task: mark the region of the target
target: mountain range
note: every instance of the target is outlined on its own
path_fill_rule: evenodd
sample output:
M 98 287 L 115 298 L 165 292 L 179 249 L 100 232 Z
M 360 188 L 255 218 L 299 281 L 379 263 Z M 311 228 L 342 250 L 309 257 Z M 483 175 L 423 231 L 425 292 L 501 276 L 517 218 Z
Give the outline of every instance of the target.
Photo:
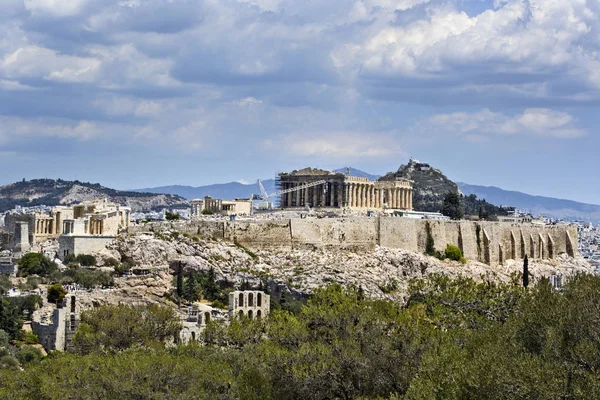
M 187 200 L 177 195 L 168 193 L 153 193 L 134 191 L 121 191 L 104 187 L 98 184 L 76 181 L 71 181 L 48 179 L 34 179 L 32 180 L 25 180 L 8 185 L 0 186 L 0 212 L 8 211 L 18 206 L 23 206 L 27 207 L 44 205 L 49 206 L 68 205 L 90 200 L 106 199 L 113 202 L 131 207 L 132 211 L 147 211 L 168 208 L 187 207 Z
M 431 182 L 437 181 L 439 186 L 434 193 L 428 188 L 422 188 L 421 197 L 415 196 L 415 200 L 423 202 L 422 208 L 432 211 L 440 201 L 439 196 L 442 192 L 449 190 L 454 191 L 456 187 L 467 196 L 473 194 L 489 203 L 499 206 L 513 206 L 525 211 L 529 211 L 535 214 L 542 214 L 549 217 L 571 220 L 582 220 L 600 224 L 600 205 L 587 204 L 574 201 L 541 196 L 536 196 L 520 192 L 507 190 L 495 187 L 478 186 L 460 182 L 455 183 L 445 177 L 440 171 L 425 164 L 419 165 L 409 165 L 399 167 L 398 171 L 381 176 L 365 172 L 354 168 L 350 168 L 350 175 L 366 177 L 370 180 L 387 179 L 394 177 L 403 177 L 412 179 L 416 181 L 415 185 L 416 189 L 424 179 Z M 247 198 L 254 194 L 261 194 L 257 183 L 251 184 L 244 184 L 236 182 L 195 187 L 189 186 L 167 186 L 135 190 L 151 193 L 169 193 L 178 195 L 189 200 L 206 196 L 228 199 L 239 198 Z M 261 182 L 269 194 L 275 192 L 275 179 L 269 179 Z M 341 168 L 333 171 L 347 173 L 347 168 Z

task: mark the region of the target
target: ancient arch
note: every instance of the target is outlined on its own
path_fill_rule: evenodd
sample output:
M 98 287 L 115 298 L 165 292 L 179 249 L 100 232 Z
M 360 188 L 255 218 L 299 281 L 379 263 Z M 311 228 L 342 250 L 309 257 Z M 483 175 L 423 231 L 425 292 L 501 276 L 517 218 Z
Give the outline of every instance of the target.
M 253 293 L 249 293 L 248 296 L 248 307 L 253 307 L 254 305 L 254 295 Z
M 239 296 L 239 307 L 244 307 L 244 298 L 243 293 L 240 293 Z
M 256 318 L 259 320 L 261 319 L 262 315 L 262 314 L 261 310 L 257 310 L 256 314 Z
M 525 240 L 523 232 L 521 230 L 521 258 L 524 259 L 527 254 L 527 252 Z
M 253 312 L 252 310 L 248 310 L 248 317 L 251 321 L 253 318 Z
M 192 336 L 192 340 L 195 341 L 196 339 L 196 334 L 193 330 L 191 334 Z
M 257 307 L 262 307 L 262 293 L 258 292 L 260 293 L 257 293 Z

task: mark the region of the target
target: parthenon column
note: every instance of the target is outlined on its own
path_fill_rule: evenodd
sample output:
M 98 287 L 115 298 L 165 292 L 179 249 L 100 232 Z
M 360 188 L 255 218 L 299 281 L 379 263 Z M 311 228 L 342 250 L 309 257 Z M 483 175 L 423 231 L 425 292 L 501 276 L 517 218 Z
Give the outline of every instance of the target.
M 353 203 L 354 199 L 353 198 L 353 187 L 352 183 L 348 183 L 347 186 L 348 195 L 347 200 L 347 206 L 349 207 L 353 207 Z
M 403 188 L 399 188 L 399 208 L 404 209 L 404 190 Z
M 296 190 L 295 192 L 296 200 L 295 205 L 296 207 L 300 207 L 301 201 L 301 190 Z M 295 183 L 294 186 L 296 188 L 301 184 L 299 183 Z
M 366 188 L 364 184 L 360 184 L 361 191 L 361 195 L 360 197 L 361 203 L 360 207 L 362 208 L 366 207 L 367 193 Z
M 391 188 L 393 189 L 390 189 L 390 208 L 396 208 L 396 196 L 395 189 Z
M 383 208 L 384 200 L 384 189 L 379 189 L 379 203 L 378 207 L 381 208 Z
M 369 186 L 369 207 L 372 208 L 374 207 L 374 201 L 375 203 L 374 194 L 374 187 L 370 185 Z
M 412 210 L 413 208 L 413 191 L 411 190 L 409 190 L 409 210 Z
M 404 207 L 404 192 L 402 188 L 398 188 L 398 207 L 399 209 L 403 209 Z
M 407 211 L 410 207 L 409 198 L 409 189 L 405 189 L 405 209 L 407 209 Z
M 331 182 L 329 184 L 329 195 L 330 200 L 329 205 L 331 207 L 333 207 L 335 202 L 335 197 L 334 184 L 335 183 Z
M 289 192 L 288 194 L 287 192 L 287 207 L 291 207 L 292 205 L 292 201 L 294 193 L 293 192 Z M 289 183 L 287 186 L 288 189 L 292 189 L 294 185 L 293 183 Z

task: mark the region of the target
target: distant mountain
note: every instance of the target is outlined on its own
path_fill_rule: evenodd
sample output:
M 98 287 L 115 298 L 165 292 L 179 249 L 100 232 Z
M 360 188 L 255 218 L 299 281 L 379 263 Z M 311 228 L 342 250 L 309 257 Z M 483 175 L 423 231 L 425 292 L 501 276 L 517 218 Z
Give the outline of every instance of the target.
M 600 205 L 596 205 L 581 203 L 575 201 L 539 196 L 530 195 L 522 192 L 504 190 L 496 187 L 492 187 L 473 185 L 458 182 L 458 185 L 463 193 L 467 195 L 474 194 L 479 198 L 483 198 L 492 203 L 500 205 L 511 205 L 525 211 L 530 211 L 535 214 L 542 214 L 549 217 L 571 220 L 582 220 L 600 223 Z
M 142 211 L 168 208 L 187 207 L 187 201 L 180 196 L 169 194 L 156 194 L 152 193 L 120 191 L 104 187 L 98 184 L 76 181 L 70 181 L 47 179 L 36 179 L 28 181 L 25 180 L 0 187 L 0 212 L 11 210 L 17 206 L 32 206 L 45 205 L 50 206 L 67 205 L 84 201 L 102 199 L 106 198 L 110 201 L 131 207 L 133 211 Z
M 135 191 L 140 191 L 152 193 L 170 193 L 175 194 L 190 200 L 197 198 L 202 198 L 209 196 L 216 198 L 228 199 L 239 198 L 248 198 L 253 194 L 259 194 L 261 193 L 257 183 L 248 184 L 244 184 L 237 182 L 228 182 L 230 183 L 216 184 L 196 187 L 176 185 L 174 186 L 166 186 L 151 188 L 135 189 Z M 366 177 L 373 181 L 379 178 L 379 176 L 370 174 L 354 168 L 350 168 L 350 176 Z M 270 179 L 261 181 L 267 192 L 272 193 L 276 191 L 274 179 Z M 346 173 L 346 168 L 341 168 L 332 171 Z
M 165 186 L 152 188 L 136 189 L 134 191 L 153 193 L 160 194 L 171 193 L 180 196 L 189 200 L 210 196 L 214 198 L 226 199 L 243 198 L 250 198 L 251 195 L 261 193 L 257 183 L 249 184 L 244 184 L 237 182 L 228 182 L 230 183 L 216 184 L 196 187 L 179 185 L 171 186 Z M 275 182 L 273 178 L 268 180 L 261 181 L 267 192 L 272 194 L 275 190 Z
M 380 175 L 373 175 L 357 169 L 350 167 L 348 168 L 341 168 L 333 170 L 333 172 L 346 174 L 349 168 L 349 174 L 350 176 L 361 177 L 365 177 L 369 179 L 370 181 L 374 181 L 380 178 Z

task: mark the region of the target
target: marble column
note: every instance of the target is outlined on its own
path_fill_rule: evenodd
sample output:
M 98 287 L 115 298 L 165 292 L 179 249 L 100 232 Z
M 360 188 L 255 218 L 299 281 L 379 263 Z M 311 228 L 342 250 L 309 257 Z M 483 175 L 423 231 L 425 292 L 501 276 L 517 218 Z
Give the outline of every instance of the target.
M 409 190 L 409 210 L 412 210 L 413 208 L 413 191 L 411 190 Z
M 300 207 L 301 201 L 301 190 L 296 190 L 295 192 L 296 202 L 295 200 L 295 205 L 296 207 Z M 296 187 L 300 186 L 300 183 L 296 183 L 295 182 L 294 187 Z
M 390 189 L 390 208 L 396 208 L 396 194 L 395 189 Z
M 334 207 L 335 201 L 335 195 L 334 184 L 335 183 L 331 182 L 329 184 L 329 199 L 330 197 L 329 207 Z
M 361 184 L 359 184 L 360 188 L 360 197 L 359 195 L 360 203 L 360 208 L 364 208 L 366 204 L 366 196 L 365 185 Z
M 292 206 L 293 198 L 294 193 L 293 192 L 289 192 L 288 194 L 287 192 L 287 207 L 291 207 Z M 289 183 L 287 186 L 288 189 L 292 189 L 294 184 L 293 183 Z

